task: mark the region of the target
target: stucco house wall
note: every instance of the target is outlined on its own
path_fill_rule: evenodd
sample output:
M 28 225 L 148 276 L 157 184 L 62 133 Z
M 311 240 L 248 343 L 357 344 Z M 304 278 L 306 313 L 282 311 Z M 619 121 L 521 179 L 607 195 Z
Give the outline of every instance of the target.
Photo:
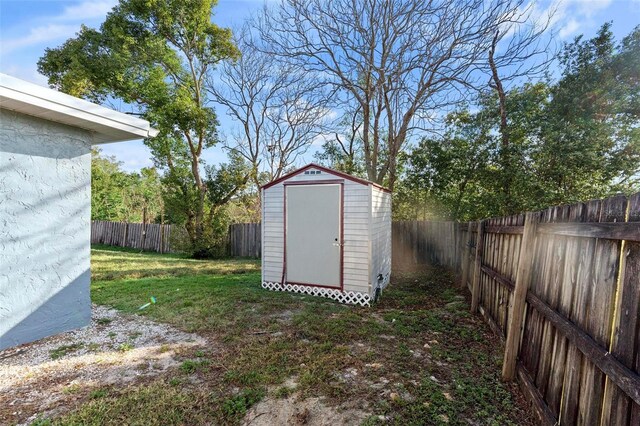
M 90 278 L 90 165 L 91 135 L 88 131 L 5 110 L 0 110 L 0 192 L 2 199 L 0 203 L 0 349 L 35 340 L 56 333 L 87 325 L 91 315 L 89 294 Z
M 147 121 L 0 73 L 0 350 L 86 325 L 91 318 L 90 283 L 91 145 L 152 137 L 159 133 Z

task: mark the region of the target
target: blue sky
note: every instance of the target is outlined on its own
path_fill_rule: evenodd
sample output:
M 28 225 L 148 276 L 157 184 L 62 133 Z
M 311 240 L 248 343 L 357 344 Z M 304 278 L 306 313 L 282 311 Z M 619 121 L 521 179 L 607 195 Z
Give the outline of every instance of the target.
M 37 73 L 36 63 L 47 47 L 56 47 L 75 34 L 82 24 L 92 27 L 98 27 L 107 13 L 118 1 L 110 0 L 0 0 L 0 71 L 22 79 L 46 86 L 46 79 Z M 546 0 L 535 6 L 542 11 L 555 4 L 558 11 L 555 17 L 560 41 L 569 41 L 579 33 L 591 37 L 604 22 L 613 20 L 613 31 L 618 39 L 628 34 L 635 26 L 640 24 L 640 0 Z M 261 8 L 265 2 L 261 0 L 219 0 L 213 19 L 217 25 L 231 27 L 238 26 L 247 17 Z M 106 154 L 115 156 L 127 170 L 136 170 L 152 164 L 148 150 L 140 140 L 102 146 Z M 202 157 L 209 163 L 224 161 L 225 155 L 219 148 L 213 148 Z M 222 134 L 232 128 L 233 123 L 223 111 L 218 111 Z

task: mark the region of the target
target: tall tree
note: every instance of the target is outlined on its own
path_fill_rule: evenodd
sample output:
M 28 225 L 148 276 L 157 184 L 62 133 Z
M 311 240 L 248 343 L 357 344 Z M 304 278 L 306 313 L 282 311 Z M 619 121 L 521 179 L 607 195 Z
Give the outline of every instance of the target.
M 147 211 L 147 220 L 152 221 L 161 219 L 164 211 L 164 205 L 162 197 L 163 190 L 159 175 L 155 168 L 142 168 L 139 173 L 127 173 L 121 169 L 121 164 L 113 157 L 105 156 L 97 149 L 93 149 L 92 153 L 91 210 L 92 219 L 97 220 L 132 222 L 143 222 L 143 211 Z
M 517 211 L 516 201 L 513 192 L 514 179 L 517 173 L 516 166 L 522 160 L 518 156 L 518 147 L 513 146 L 507 107 L 507 91 L 510 85 L 522 79 L 529 81 L 535 80 L 548 71 L 548 66 L 555 55 L 552 46 L 553 34 L 548 32 L 555 10 L 552 9 L 547 16 L 543 16 L 538 19 L 532 19 L 535 3 L 530 3 L 526 8 L 521 19 L 504 23 L 502 28 L 496 28 L 487 57 L 489 80 L 489 86 L 496 95 L 500 120 L 498 130 L 500 137 L 499 154 L 500 192 L 502 196 L 502 214 L 507 215 Z
M 553 204 L 572 203 L 613 194 L 640 190 L 640 63 L 640 27 L 616 45 L 608 24 L 590 41 L 579 38 L 565 46 L 559 56 L 562 74 L 557 82 L 528 84 L 506 91 L 503 102 L 495 92 L 485 92 L 477 102 L 477 112 L 472 113 L 465 109 L 449 115 L 449 124 L 443 137 L 424 140 L 409 155 L 407 171 L 399 192 L 406 197 L 398 200 L 405 218 L 418 212 L 411 209 L 413 200 L 424 200 L 429 207 L 427 214 L 437 214 L 464 220 L 544 208 Z M 504 177 L 502 167 L 504 160 L 501 101 L 509 118 L 508 124 L 510 177 L 510 200 L 503 196 Z
M 613 191 L 627 191 L 638 186 L 640 179 L 640 81 L 640 26 L 636 28 L 617 45 L 611 31 L 611 23 L 604 24 L 595 37 L 588 40 L 579 37 L 565 46 L 559 57 L 563 75 L 552 90 L 552 97 L 545 119 L 544 136 L 545 144 L 534 157 L 539 165 L 538 174 L 546 189 L 546 202 L 553 204 L 563 202 L 603 196 Z
M 252 178 L 256 187 L 261 185 L 261 179 L 272 180 L 281 176 L 308 150 L 315 138 L 320 135 L 328 113 L 325 91 L 315 75 L 307 73 L 298 66 L 280 60 L 276 57 L 266 53 L 257 46 L 261 43 L 252 35 L 251 28 L 247 23 L 236 36 L 235 42 L 242 54 L 238 60 L 223 62 L 214 76 L 216 83 L 207 85 L 217 103 L 223 106 L 238 125 L 232 132 L 232 140 L 224 142 L 227 149 L 238 154 L 252 165 Z
M 478 69 L 486 64 L 486 52 L 490 49 L 493 35 L 506 23 L 521 19 L 523 0 L 405 0 L 401 1 L 347 0 L 324 1 L 320 0 L 291 0 L 265 12 L 258 27 L 270 53 L 320 75 L 324 84 L 334 89 L 338 103 L 355 107 L 347 110 L 358 110 L 361 120 L 349 134 L 358 133 L 362 141 L 365 167 L 368 179 L 393 187 L 397 178 L 398 156 L 408 139 L 419 129 L 428 129 L 433 118 L 464 96 L 462 86 L 476 83 Z
M 48 77 L 50 85 L 68 93 L 100 102 L 113 98 L 123 101 L 131 108 L 139 112 L 160 130 L 160 136 L 144 141 L 151 150 L 157 167 L 164 171 L 163 180 L 168 192 L 168 204 L 179 210 L 179 216 L 183 219 L 191 241 L 195 245 L 203 236 L 208 209 L 207 186 L 203 175 L 202 152 L 218 142 L 216 115 L 209 102 L 206 84 L 208 75 L 214 66 L 224 60 L 237 57 L 239 53 L 231 40 L 231 32 L 212 23 L 211 16 L 216 0 L 122 0 L 108 15 L 99 30 L 83 27 L 77 35 L 56 49 L 48 49 L 38 63 L 40 72 Z

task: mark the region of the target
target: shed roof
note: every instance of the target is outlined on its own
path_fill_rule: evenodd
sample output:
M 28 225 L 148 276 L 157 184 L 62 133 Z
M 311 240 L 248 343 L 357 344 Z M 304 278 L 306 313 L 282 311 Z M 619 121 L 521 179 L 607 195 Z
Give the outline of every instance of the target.
M 11 110 L 43 119 L 85 129 L 93 132 L 94 138 L 92 144 L 99 144 L 144 138 L 156 136 L 158 131 L 152 128 L 148 121 L 126 114 L 41 86 L 4 74 L 0 73 L 0 109 Z
M 365 185 L 372 185 L 375 187 L 387 192 L 391 192 L 389 189 L 381 185 L 371 181 L 353 176 L 346 173 L 313 163 L 310 164 L 282 176 L 262 186 L 262 189 L 266 189 L 277 184 L 297 175 L 311 168 L 315 168 L 330 174 L 359 183 Z

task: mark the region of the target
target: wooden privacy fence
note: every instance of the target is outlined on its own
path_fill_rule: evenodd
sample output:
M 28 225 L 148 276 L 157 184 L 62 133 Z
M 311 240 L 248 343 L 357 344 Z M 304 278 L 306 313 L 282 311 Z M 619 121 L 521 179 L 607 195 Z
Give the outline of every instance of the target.
M 458 224 L 451 222 L 421 221 L 398 221 L 392 223 L 392 264 L 396 267 L 406 268 L 412 265 L 427 264 L 440 264 L 454 268 L 458 263 L 458 251 L 461 243 L 459 235 L 456 231 Z
M 150 224 L 100 221 L 92 221 L 91 232 L 91 243 L 124 247 L 166 253 L 175 251 L 171 245 L 171 235 L 179 231 L 175 225 L 163 224 Z M 261 254 L 261 223 L 230 224 L 228 232 L 228 255 L 236 257 L 250 257 L 259 258 Z
M 163 253 L 171 252 L 170 239 L 174 225 L 162 224 L 151 224 L 99 221 L 92 221 L 91 228 L 91 244 L 102 244 L 114 246 L 126 247 Z
M 229 255 L 233 257 L 246 257 L 261 258 L 261 223 L 238 223 L 229 226 L 229 232 L 228 236 L 229 240 Z
M 532 402 L 542 424 L 640 425 L 640 193 L 627 198 L 623 196 L 552 208 L 538 212 L 486 220 L 464 224 L 440 222 L 407 222 L 394 224 L 394 260 L 400 254 L 411 263 L 430 260 L 453 268 L 472 293 L 471 310 L 478 310 L 491 327 L 505 342 L 503 376 L 505 380 L 517 379 L 528 399 Z

